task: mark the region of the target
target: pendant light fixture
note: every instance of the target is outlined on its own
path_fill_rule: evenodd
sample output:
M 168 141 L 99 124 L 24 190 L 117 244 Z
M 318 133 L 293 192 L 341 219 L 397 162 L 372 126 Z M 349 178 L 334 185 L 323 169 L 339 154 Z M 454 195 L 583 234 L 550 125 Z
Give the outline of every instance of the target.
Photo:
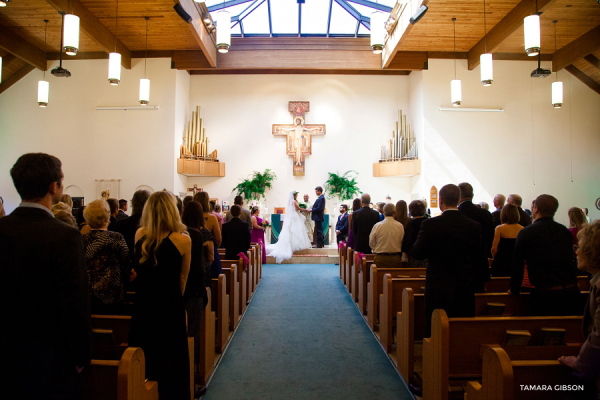
M 144 74 L 144 78 L 140 79 L 139 101 L 141 105 L 145 106 L 149 104 L 150 86 L 150 81 L 147 77 L 146 73 L 147 69 L 147 60 L 148 38 L 148 25 L 149 17 L 145 17 L 146 23 L 146 48 L 145 53 Z
M 484 54 L 481 54 L 480 59 L 480 67 L 481 81 L 484 86 L 490 86 L 493 81 L 493 58 L 491 53 L 487 53 L 487 38 L 486 19 L 486 15 L 485 0 L 484 1 Z
M 540 18 L 537 12 L 537 1 L 536 4 L 536 13 L 524 18 L 524 40 L 525 50 L 528 56 L 537 56 L 540 51 Z
M 216 46 L 219 53 L 228 53 L 231 43 L 231 19 L 230 14 L 227 10 L 223 9 L 216 13 L 216 19 L 217 29 L 216 36 L 217 42 Z
M 558 69 L 556 72 L 556 81 L 552 83 L 552 104 L 554 108 L 561 108 L 563 101 L 563 83 L 558 80 Z M 557 49 L 557 28 L 556 24 L 559 21 L 555 20 L 553 21 L 555 28 L 555 53 Z
M 49 102 L 49 82 L 45 80 L 45 76 L 46 70 L 43 73 L 43 80 L 38 81 L 38 105 L 43 108 L 46 108 Z M 45 24 L 45 42 L 44 51 L 46 51 L 47 35 L 47 28 L 48 20 L 44 20 Z
M 8 2 L 11 0 L 0 0 L 0 8 L 2 7 L 6 7 Z
M 456 45 L 455 24 L 456 18 L 452 18 L 454 31 L 454 59 L 455 79 L 451 81 L 451 95 L 452 105 L 455 107 L 459 107 L 461 104 L 462 98 L 461 81 L 456 78 Z
M 370 21 L 370 40 L 372 52 L 375 54 L 381 54 L 383 50 L 384 46 L 385 32 L 385 26 L 387 18 L 386 14 L 379 11 L 375 11 L 371 14 Z
M 76 55 L 79 47 L 80 18 L 78 16 L 71 14 L 66 14 L 64 17 L 64 28 L 63 32 L 64 40 L 64 49 L 67 55 L 73 56 Z
M 120 81 L 121 73 L 121 54 L 117 52 L 117 39 L 118 17 L 118 0 L 116 0 L 115 30 L 115 52 L 109 53 L 109 61 L 108 80 L 111 85 L 118 85 Z

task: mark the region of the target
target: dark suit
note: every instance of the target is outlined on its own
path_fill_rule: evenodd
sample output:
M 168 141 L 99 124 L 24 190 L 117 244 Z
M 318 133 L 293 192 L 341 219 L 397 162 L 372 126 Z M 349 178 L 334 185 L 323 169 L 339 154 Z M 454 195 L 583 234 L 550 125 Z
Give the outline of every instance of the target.
M 497 226 L 501 225 L 501 212 L 502 208 L 499 208 L 497 209 L 491 213 L 493 224 L 494 230 Z
M 469 200 L 461 203 L 458 207 L 459 211 L 469 218 L 480 224 L 481 228 L 483 249 L 485 253 L 488 257 L 491 257 L 491 249 L 495 232 L 492 217 L 489 211 L 479 207 L 474 204 Z
M 519 222 L 520 225 L 524 227 L 526 227 L 532 224 L 532 219 L 519 205 L 518 209 L 520 217 Z
M 352 222 L 352 230 L 354 235 L 356 251 L 366 254 L 371 254 L 372 252 L 369 243 L 369 236 L 374 225 L 380 221 L 380 217 L 379 213 L 368 206 L 365 206 L 353 213 Z
M 135 251 L 135 234 L 139 228 L 139 224 L 141 219 L 141 213 L 135 214 L 128 218 L 123 219 L 118 221 L 111 226 L 109 230 L 121 233 L 125 239 L 127 245 L 129 249 L 129 253 L 131 257 L 133 262 Z
M 223 223 L 222 240 L 221 247 L 226 249 L 225 259 L 230 260 L 235 260 L 239 258 L 238 255 L 241 252 L 245 254 L 250 247 L 251 239 L 251 235 L 249 231 L 247 222 L 240 220 L 239 218 L 233 217 L 230 221 Z
M 324 247 L 323 223 L 324 219 L 325 199 L 324 195 L 320 195 L 317 199 L 313 205 L 311 218 L 315 223 L 315 228 L 316 243 L 317 247 Z
M 430 327 L 431 316 L 434 309 L 444 309 L 450 317 L 473 317 L 475 310 L 475 303 L 474 296 L 476 279 L 483 274 L 482 270 L 488 271 L 487 261 L 481 242 L 481 226 L 456 210 L 447 210 L 440 216 L 422 221 L 420 230 L 415 243 L 412 249 L 413 257 L 417 259 L 428 259 L 426 274 L 425 304 L 427 327 L 428 332 Z
M 119 211 L 116 217 L 115 217 L 117 221 L 119 221 L 123 219 L 129 218 L 129 215 L 124 212 L 123 210 L 119 210 Z
M 82 237 L 78 230 L 54 218 L 47 212 L 38 208 L 19 207 L 9 216 L 0 219 L 0 313 L 2 317 L 0 343 L 0 377 L 1 397 L 8 399 L 33 399 L 82 398 L 80 377 L 75 366 L 87 366 L 91 358 L 91 333 L 88 279 L 85 263 Z
M 579 290 L 577 286 L 576 268 L 573 262 L 573 237 L 570 231 L 564 226 L 554 221 L 552 217 L 539 218 L 532 224 L 520 231 L 516 240 L 511 269 L 511 292 L 519 295 L 524 273 L 524 263 L 527 263 L 529 281 L 535 288 L 532 293 L 533 312 L 537 315 L 581 315 L 581 310 L 577 309 Z
M 336 225 L 337 242 L 339 245 L 340 241 L 345 241 L 348 235 L 348 215 L 349 214 L 345 213 L 339 216 Z M 341 233 L 337 234 L 337 232 L 338 231 Z

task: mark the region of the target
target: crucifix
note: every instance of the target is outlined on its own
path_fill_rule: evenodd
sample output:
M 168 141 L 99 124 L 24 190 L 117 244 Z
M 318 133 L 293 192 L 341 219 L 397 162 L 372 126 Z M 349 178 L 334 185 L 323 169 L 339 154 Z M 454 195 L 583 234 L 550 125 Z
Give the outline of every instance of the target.
M 198 188 L 197 185 L 198 184 L 193 184 L 195 185 L 191 188 L 187 188 L 188 192 L 192 191 L 193 192 L 193 196 L 195 196 L 196 193 L 200 191 L 204 191 L 203 190 L 202 188 Z
M 272 134 L 276 136 L 287 136 L 287 142 L 286 150 L 287 154 L 293 156 L 293 176 L 305 176 L 305 156 L 310 155 L 312 147 L 312 135 L 325 135 L 325 124 L 305 124 L 305 113 L 309 111 L 309 101 L 290 101 L 288 108 L 293 117 L 293 124 L 289 125 L 283 124 L 273 124 L 272 129 Z

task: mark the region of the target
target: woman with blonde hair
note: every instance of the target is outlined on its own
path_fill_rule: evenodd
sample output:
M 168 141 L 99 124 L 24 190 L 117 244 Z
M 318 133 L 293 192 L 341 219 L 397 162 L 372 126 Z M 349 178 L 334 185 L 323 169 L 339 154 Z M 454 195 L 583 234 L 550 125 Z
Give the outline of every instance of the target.
M 72 198 L 71 196 L 67 194 L 63 194 L 60 201 L 68 206 L 68 212 L 72 212 L 73 202 Z
M 186 233 L 186 227 L 181 222 L 174 195 L 160 190 L 152 194 L 144 206 L 139 228 L 135 236 L 135 250 L 134 267 L 137 274 L 137 288 L 135 297 L 128 345 L 143 348 L 146 360 L 146 379 L 157 381 L 160 399 L 190 399 L 189 365 L 186 320 L 183 296 L 190 267 L 191 255 L 191 239 Z
M 210 197 L 208 192 L 201 191 L 195 194 L 194 197 L 194 201 L 197 201 L 201 205 L 204 212 L 205 228 L 209 230 L 214 236 L 214 260 L 211 265 L 211 279 L 218 279 L 218 276 L 222 273 L 222 269 L 218 249 L 222 242 L 222 236 L 218 221 L 214 214 L 210 213 Z
M 572 233 L 574 241 L 574 245 L 578 245 L 578 241 L 577 234 L 584 226 L 588 224 L 585 214 L 581 208 L 573 207 L 568 210 L 569 224 L 569 231 Z

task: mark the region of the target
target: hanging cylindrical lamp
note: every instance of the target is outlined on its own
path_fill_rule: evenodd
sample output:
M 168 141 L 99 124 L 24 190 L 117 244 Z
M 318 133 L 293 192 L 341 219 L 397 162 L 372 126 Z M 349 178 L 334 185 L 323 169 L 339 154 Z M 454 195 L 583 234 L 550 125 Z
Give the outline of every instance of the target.
M 385 24 L 387 20 L 387 15 L 381 12 L 376 11 L 371 14 L 370 21 L 370 40 L 372 52 L 375 54 L 381 54 L 383 50 L 384 46 L 385 34 Z
M 563 101 L 563 83 L 560 81 L 558 81 L 558 71 L 556 71 L 556 81 L 552 83 L 552 104 L 554 108 L 561 108 Z M 557 36 L 556 29 L 557 29 L 556 25 L 558 21 L 554 20 L 553 22 L 555 27 L 555 53 L 557 49 Z
M 148 25 L 149 17 L 145 17 L 146 21 L 146 50 L 144 68 L 144 78 L 140 79 L 139 99 L 139 103 L 144 106 L 149 105 L 150 85 L 150 80 L 146 78 L 147 66 L 147 60 L 148 38 Z
M 11 0 L 0 0 L 0 7 L 6 7 L 8 2 Z
M 108 80 L 111 85 L 118 85 L 120 81 L 121 73 L 121 54 L 117 52 L 117 43 L 118 13 L 118 0 L 116 0 L 115 28 L 115 52 L 109 53 L 109 61 Z
M 43 80 L 38 81 L 38 105 L 43 108 L 46 108 L 49 102 L 49 82 L 45 80 L 45 70 L 43 73 Z M 44 20 L 45 24 L 45 44 L 44 49 L 46 48 L 47 34 L 47 28 L 48 20 Z
M 64 40 L 64 49 L 67 55 L 73 56 L 76 55 L 79 47 L 79 37 L 80 19 L 78 16 L 71 14 L 65 14 L 64 17 L 64 28 L 63 32 Z
M 537 56 L 540 51 L 540 18 L 537 14 L 535 15 L 530 15 L 524 19 L 524 40 L 525 50 L 528 56 Z
M 486 53 L 480 55 L 480 75 L 483 86 L 490 86 L 493 81 L 493 58 L 491 53 L 487 53 L 487 37 L 485 5 L 485 0 L 484 1 L 484 52 Z
M 456 45 L 455 24 L 456 18 L 452 18 L 453 23 L 454 35 L 454 59 L 455 79 L 451 81 L 451 99 L 453 107 L 460 107 L 462 100 L 462 96 L 461 81 L 456 78 Z
M 230 14 L 227 10 L 222 10 L 216 13 L 216 19 L 217 29 L 216 38 L 217 40 L 216 47 L 219 53 L 228 53 L 231 43 L 231 19 Z

